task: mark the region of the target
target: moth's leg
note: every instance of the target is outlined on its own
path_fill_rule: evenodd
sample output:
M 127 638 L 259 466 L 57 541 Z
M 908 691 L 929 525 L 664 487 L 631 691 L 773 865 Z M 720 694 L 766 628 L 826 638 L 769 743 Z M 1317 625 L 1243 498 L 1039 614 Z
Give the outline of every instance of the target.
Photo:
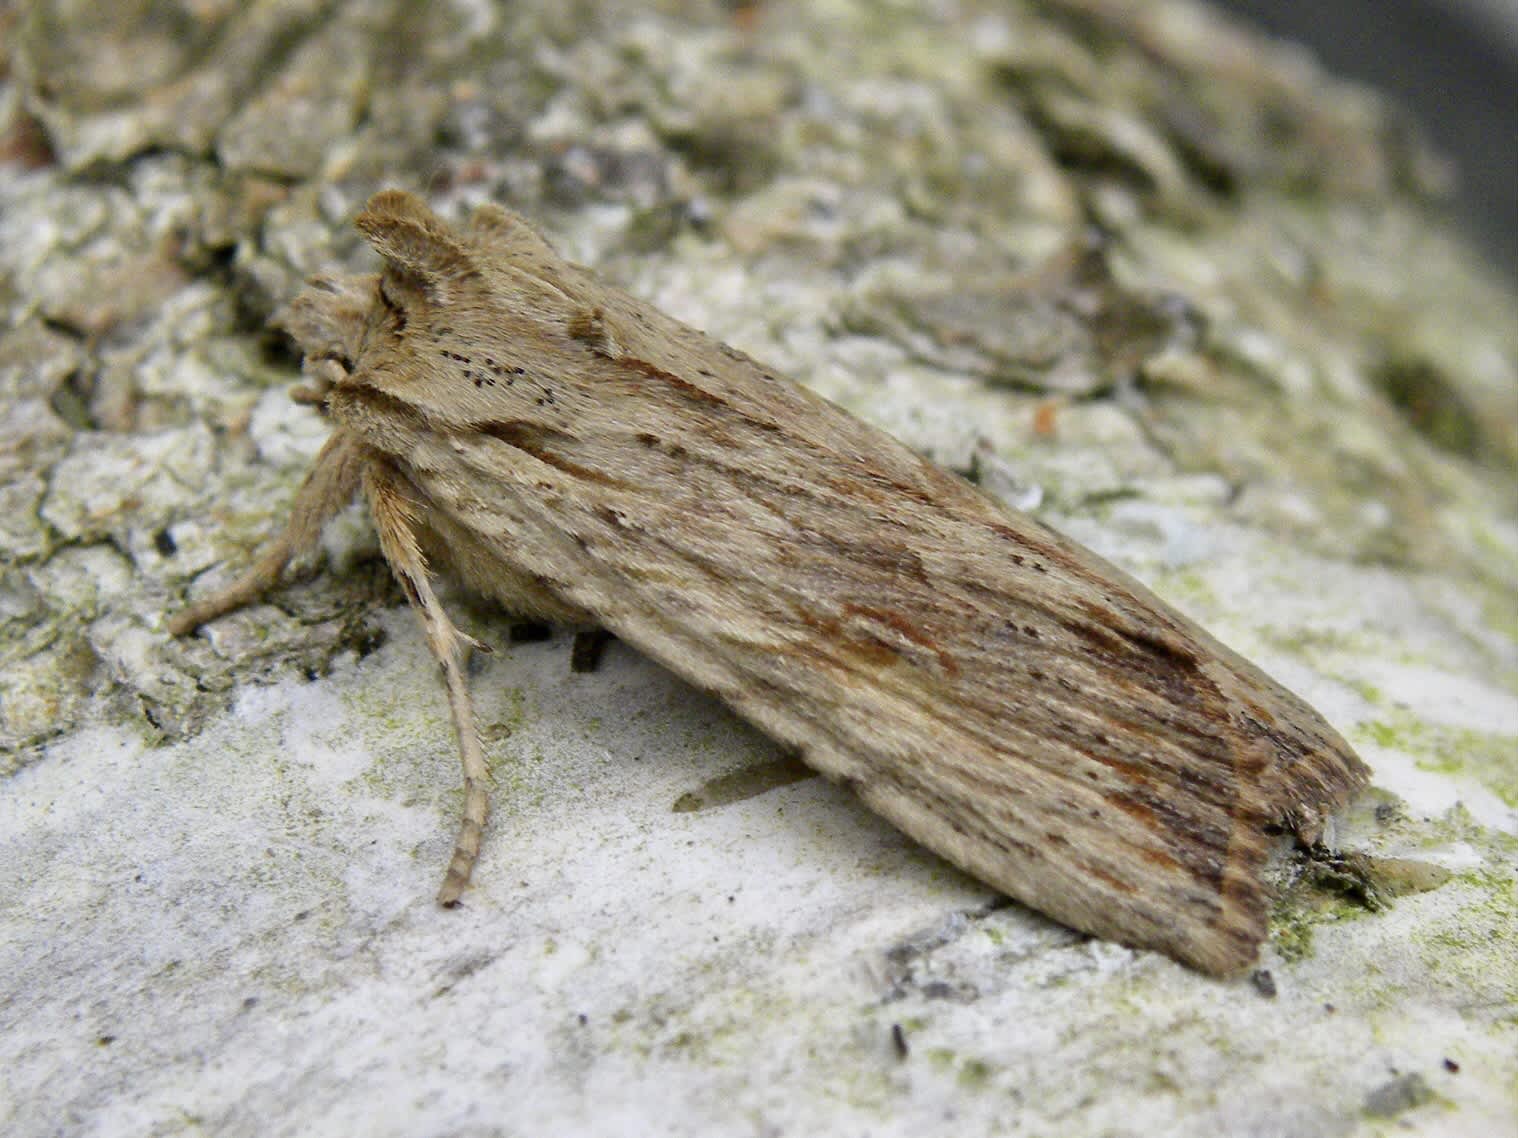
M 360 444 L 345 432 L 337 431 L 329 438 L 314 463 L 292 505 L 288 523 L 279 536 L 269 543 L 247 571 L 221 591 L 187 606 L 167 622 L 167 629 L 175 636 L 183 635 L 218 617 L 249 604 L 276 585 L 290 560 L 314 547 L 325 524 L 351 501 L 358 488 L 363 467 Z
M 601 628 L 576 631 L 571 648 L 571 671 L 578 673 L 588 673 L 597 670 L 607 644 L 613 637 L 611 633 Z
M 441 905 L 454 906 L 468 883 L 479 851 L 489 809 L 488 772 L 465 673 L 465 663 L 468 647 L 488 648 L 456 629 L 432 590 L 426 564 L 416 534 L 417 508 L 405 482 L 382 460 L 375 459 L 364 467 L 364 486 L 384 554 L 422 622 L 430 650 L 442 669 L 463 767 L 466 797 L 460 832 L 438 899 Z

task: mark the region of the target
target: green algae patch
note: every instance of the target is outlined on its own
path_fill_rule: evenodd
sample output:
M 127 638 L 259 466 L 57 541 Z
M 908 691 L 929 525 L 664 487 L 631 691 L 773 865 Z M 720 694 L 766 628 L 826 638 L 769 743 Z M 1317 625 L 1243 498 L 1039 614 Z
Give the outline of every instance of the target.
M 1518 879 L 1507 865 L 1472 870 L 1454 877 L 1450 886 L 1459 891 L 1453 917 L 1430 928 L 1421 939 L 1425 961 L 1431 973 L 1448 974 L 1452 968 L 1459 974 L 1455 977 L 1473 993 L 1484 988 L 1494 1000 L 1506 1001 L 1508 1025 L 1518 1025 L 1518 957 L 1511 952 L 1511 945 L 1518 941 Z
M 1334 852 L 1319 846 L 1301 853 L 1293 878 L 1282 890 L 1272 916 L 1271 942 L 1284 959 L 1295 962 L 1312 955 L 1315 928 L 1323 924 L 1350 921 L 1389 908 L 1398 897 L 1437 889 L 1450 880 L 1451 872 L 1437 865 L 1415 859 Z
M 1507 807 L 1518 808 L 1518 762 L 1513 761 L 1518 752 L 1518 733 L 1486 731 L 1426 722 L 1408 713 L 1392 710 L 1384 717 L 1361 725 L 1355 733 L 1361 740 L 1380 748 L 1400 751 L 1411 756 L 1419 769 L 1432 773 L 1471 779 L 1493 794 Z
M 994 1067 L 982 1059 L 962 1056 L 952 1049 L 940 1047 L 927 1050 L 925 1056 L 932 1068 L 941 1073 L 952 1076 L 959 1087 L 968 1090 L 985 1090 L 991 1082 L 994 1074 Z

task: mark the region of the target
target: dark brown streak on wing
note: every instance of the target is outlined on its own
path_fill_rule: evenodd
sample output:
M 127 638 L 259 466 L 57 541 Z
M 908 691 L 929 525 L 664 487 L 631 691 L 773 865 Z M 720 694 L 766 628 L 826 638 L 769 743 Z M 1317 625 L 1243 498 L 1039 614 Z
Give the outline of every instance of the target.
M 552 442 L 578 442 L 575 436 L 529 420 L 516 419 L 481 421 L 470 424 L 468 430 L 494 438 L 511 446 L 532 453 L 536 450 L 543 449 Z M 466 435 L 466 431 L 459 431 L 460 436 Z
M 728 498 L 747 502 L 784 524 L 788 532 L 771 540 L 772 564 L 791 570 L 833 571 L 841 565 L 883 573 L 896 586 L 930 584 L 921 556 L 911 545 L 908 522 L 885 515 L 879 516 L 871 539 L 847 542 L 841 535 L 858 527 L 842 524 L 845 520 L 857 523 L 858 503 L 847 493 L 852 482 L 844 484 L 836 494 L 827 492 L 811 480 L 800 480 L 743 465 L 726 457 L 739 452 L 723 448 L 706 449 L 693 440 L 674 442 L 644 431 L 631 436 L 641 449 L 657 451 L 674 461 L 678 470 L 664 472 L 689 488 L 720 481 L 727 493 L 708 496 L 698 503 L 709 508 L 713 500 Z M 787 582 L 764 570 L 761 575 L 776 588 L 785 588 Z M 813 460 L 824 465 L 830 456 L 818 453 Z M 671 546 L 673 553 L 683 556 L 687 551 Z M 828 525 L 828 517 L 837 517 L 839 525 Z
M 891 781 L 908 799 L 929 806 L 935 816 L 961 836 L 974 840 L 976 847 L 1014 851 L 1026 865 L 1044 861 L 1061 876 L 1072 873 L 1083 880 L 1101 883 L 1107 897 L 1094 908 L 1083 903 L 1078 923 L 1088 930 L 1128 942 L 1166 949 L 1211 971 L 1232 971 L 1252 959 L 1265 928 L 1265 895 L 1253 880 L 1260 858 L 1257 851 L 1229 849 L 1219 857 L 1230 858 L 1235 874 L 1187 876 L 1185 885 L 1164 888 L 1168 909 L 1140 902 L 1148 872 L 1108 861 L 1091 846 L 1072 848 L 1061 832 L 1048 828 L 1032 839 L 1033 831 L 1019 826 L 1017 806 L 1009 812 L 984 810 L 987 804 L 1009 804 L 1007 788 L 998 786 L 991 795 L 945 796 L 937 785 L 919 778 L 913 770 L 896 767 L 888 774 Z M 1169 879 L 1171 867 L 1162 851 L 1133 851 L 1158 873 Z M 862 785 L 857 788 L 868 800 L 880 801 L 880 789 Z M 996 875 L 986 864 L 971 868 L 995 883 Z M 1045 893 L 1042 902 L 1050 905 L 1054 898 Z M 1237 852 L 1245 864 L 1231 861 Z M 1121 914 L 1112 909 L 1114 903 L 1123 907 Z
M 1094 575 L 1092 568 L 1066 550 L 1058 539 L 1041 539 L 1033 533 L 1019 534 L 1008 527 L 994 526 L 995 532 L 1058 567 L 1062 573 L 1089 585 L 1109 603 L 1103 608 L 1083 600 L 1078 603 L 1083 619 L 1046 609 L 1066 631 L 1087 644 L 1094 659 L 1109 657 L 1103 668 L 1115 682 L 1139 685 L 1161 697 L 1168 707 L 1200 716 L 1200 725 L 1183 715 L 1162 714 L 1157 721 L 1164 730 L 1187 735 L 1200 744 L 1207 740 L 1231 742 L 1226 751 L 1235 778 L 1252 786 L 1262 778 L 1269 761 L 1260 749 L 1237 746 L 1234 701 L 1204 672 L 1185 626 L 1175 627 L 1175 618 L 1117 581 Z M 1124 611 L 1144 613 L 1159 622 L 1157 630 L 1141 627 L 1122 617 Z M 1208 748 L 1199 745 L 1198 756 L 1204 757 Z M 1282 759 L 1290 753 L 1278 747 Z M 1182 770 L 1195 779 L 1195 771 Z
M 1206 816 L 1177 806 L 1174 797 L 1154 787 L 1141 782 L 1133 785 L 1131 789 L 1110 793 L 1106 800 L 1151 828 L 1162 827 L 1169 836 L 1165 848 L 1170 858 L 1184 865 L 1192 875 L 1215 886 L 1221 882 L 1233 827 L 1208 820 Z
M 777 549 L 777 562 L 794 564 L 794 553 L 813 549 L 820 564 L 843 555 L 853 564 L 873 564 L 919 582 L 928 581 L 921 558 L 904 535 L 910 532 L 909 524 L 886 513 L 875 516 L 876 531 L 870 540 L 844 544 L 839 535 L 840 526 L 826 527 L 814 520 L 820 515 L 858 512 L 858 499 L 849 493 L 856 483 L 846 479 L 829 480 L 828 494 L 817 484 L 743 466 L 741 460 L 725 461 L 722 454 L 741 454 L 741 450 L 692 451 L 687 445 L 668 443 L 659 448 L 686 467 L 685 477 L 693 483 L 701 479 L 690 470 L 697 467 L 722 480 L 734 491 L 791 528 L 793 533 L 785 549 Z
M 1133 847 L 1136 853 L 1155 864 L 1183 866 L 1193 878 L 1215 886 L 1221 881 L 1238 807 L 1238 798 L 1217 780 L 1208 780 L 1209 795 L 1176 796 L 1169 769 L 1132 761 L 1130 747 L 1115 747 L 1105 736 L 1102 744 L 1056 730 L 1043 736 L 1041 749 L 1036 743 L 1025 746 L 1007 733 L 994 733 L 984 728 L 977 717 L 961 717 L 957 723 L 958 729 L 990 750 L 1017 756 L 1022 761 L 1050 770 L 1051 762 L 1040 755 L 1040 749 L 1049 751 L 1054 764 L 1075 773 L 1065 756 L 1077 757 L 1112 772 L 1122 782 L 1117 786 L 1103 785 L 1099 791 L 1101 808 L 1114 807 L 1144 825 L 1160 842 L 1162 849 L 1149 845 Z M 1191 809 L 1177 803 L 1191 803 Z
M 1229 809 L 1233 794 L 1220 795 L 1219 774 L 1232 773 L 1234 761 L 1227 739 L 1227 699 L 1187 655 L 1101 629 L 1096 630 L 1057 607 L 957 579 L 940 583 L 940 590 L 964 590 L 983 612 L 1022 608 L 1016 619 L 984 620 L 970 631 L 967 651 L 975 657 L 1001 660 L 1008 677 L 997 684 L 982 676 L 982 689 L 991 695 L 1023 692 L 1042 703 L 1054 723 L 1080 735 L 1095 757 L 1108 751 L 1109 734 L 1127 734 L 1130 744 L 1097 761 L 1139 772 L 1116 756 L 1133 753 L 1132 742 L 1147 738 L 1153 747 L 1168 746 L 1174 758 L 1185 752 L 1185 762 L 1160 762 L 1143 772 L 1151 780 L 1163 780 Z M 1071 665 L 1101 682 L 1066 686 Z M 1197 768 L 1197 759 L 1216 769 Z M 986 704 L 986 714 L 994 715 L 996 707 Z
M 819 634 L 819 642 L 835 646 L 840 650 L 846 651 L 873 669 L 889 666 L 900 659 L 900 654 L 890 645 L 877 636 L 850 635 L 840 621 L 822 616 L 804 604 L 792 603 L 791 608 L 795 620 Z M 823 655 L 812 649 L 793 649 L 790 654 L 799 658 L 821 659 Z
M 467 442 L 480 436 L 492 438 L 574 477 L 609 487 L 629 490 L 638 488 L 603 471 L 575 462 L 552 450 L 554 444 L 566 447 L 580 442 L 573 434 L 526 420 L 494 420 L 457 424 L 431 422 L 424 411 L 403 398 L 361 382 L 345 383 L 334 395 L 346 404 L 349 416 L 361 419 L 368 415 L 382 422 L 407 424 L 414 431 Z
M 495 439 L 561 471 L 581 479 L 617 489 L 634 490 L 640 488 L 629 482 L 567 458 L 552 449 L 552 443 L 576 445 L 580 440 L 574 435 L 524 420 L 475 422 L 457 433 L 466 440 L 473 435 L 481 435 Z
M 896 498 L 906 498 L 920 505 L 942 508 L 945 504 L 942 497 L 924 488 L 893 479 L 863 463 L 857 462 L 840 474 L 822 477 L 821 481 L 840 494 L 858 502 L 889 506 Z M 934 469 L 929 464 L 924 464 L 927 469 Z
M 1180 650 L 1170 642 L 1141 631 L 1112 626 L 1109 614 L 1089 604 L 1082 604 L 1087 620 L 1079 621 L 1062 618 L 1059 622 L 1069 633 L 1086 642 L 1093 654 L 1110 658 L 1114 664 L 1121 663 L 1125 672 L 1138 671 L 1146 679 L 1153 681 L 1155 689 L 1176 706 L 1190 709 L 1197 704 L 1197 685 L 1201 674 L 1196 654 Z
M 732 565 L 675 540 L 670 531 L 662 529 L 644 536 L 662 548 L 670 562 L 677 561 L 726 591 L 746 591 L 751 602 L 779 622 L 794 621 L 818 633 L 795 646 L 768 646 L 768 654 L 787 656 L 813 668 L 822 668 L 853 677 L 862 685 L 878 682 L 880 670 L 900 662 L 913 662 L 900 644 L 893 643 L 870 626 L 885 629 L 936 658 L 945 675 L 955 676 L 959 669 L 953 658 L 915 625 L 893 612 L 848 601 L 840 603 L 837 617 L 825 614 L 811 590 L 791 582 L 761 579 L 762 597 L 755 595 L 754 587 L 740 585 Z M 821 563 L 836 564 L 837 554 L 819 557 Z M 732 633 L 736 645 L 744 642 L 737 629 Z
M 1206 760 L 1217 745 L 1227 740 L 1233 724 L 1230 702 L 1200 666 L 1195 655 L 1180 651 L 1163 641 L 1090 623 L 1057 618 L 1061 626 L 1086 647 L 1084 652 L 1114 685 L 1155 698 L 1131 700 L 1125 715 L 1120 706 L 1113 708 L 1127 729 L 1165 738 L 1189 740 L 1188 747 L 1198 758 Z M 1227 748 L 1221 757 L 1231 771 L 1240 778 L 1257 778 L 1260 772 L 1258 759 L 1244 760 Z M 1192 768 L 1182 767 L 1178 773 L 1196 783 L 1216 781 L 1202 778 Z
M 952 677 L 957 676 L 960 670 L 952 655 L 927 634 L 898 612 L 853 602 L 844 602 L 841 610 L 847 615 L 857 616 L 889 626 L 902 636 L 936 656 L 945 675 Z
M 859 458 L 826 452 L 791 434 L 788 444 L 808 450 L 807 461 L 798 464 L 801 468 L 821 470 L 842 464 L 844 469 L 836 475 L 823 474 L 818 481 L 838 493 L 839 499 L 889 504 L 894 497 L 906 498 L 922 505 L 937 506 L 943 504 L 942 498 L 932 490 L 891 478 Z M 616 362 L 664 383 L 690 401 L 723 408 L 725 416 L 753 429 L 772 435 L 783 433 L 781 426 L 772 419 L 759 416 L 724 397 L 646 360 L 622 355 Z M 940 491 L 947 485 L 958 485 L 958 480 L 918 456 L 913 456 L 919 474 L 933 487 Z M 721 439 L 729 453 L 741 453 L 743 447 L 734 438 Z M 743 470 L 745 478 L 753 475 L 752 470 Z
M 729 402 L 720 396 L 650 362 L 629 356 L 622 356 L 617 359 L 617 363 L 631 368 L 650 378 L 658 379 L 668 385 L 688 400 L 730 408 Z M 762 424 L 773 430 L 779 430 L 777 423 Z M 763 423 L 745 416 L 749 421 Z
M 889 777 L 912 800 L 926 804 L 936 804 L 935 814 L 958 833 L 993 848 L 1015 850 L 1023 860 L 1030 863 L 1065 856 L 1049 847 L 1070 844 L 1058 830 L 1045 830 L 1036 841 L 1016 836 L 1015 829 L 980 806 L 1006 803 L 1009 792 L 1015 796 L 1015 789 L 999 782 L 985 782 L 981 793 L 956 797 L 954 801 L 949 801 L 934 783 L 914 776 L 909 768 L 895 767 Z M 1080 871 L 1083 876 L 1100 881 L 1117 895 L 1132 896 L 1136 890 L 1132 884 L 1088 856 L 1080 861 Z M 961 774 L 971 785 L 976 781 L 973 770 Z
M 1040 703 L 1044 746 L 1076 755 L 1112 771 L 1122 783 L 1102 791 L 1106 801 L 1161 837 L 1163 848 L 1141 845 L 1134 851 L 1154 865 L 1184 867 L 1190 878 L 1221 891 L 1236 830 L 1263 822 L 1237 782 L 1240 768 L 1249 766 L 1236 749 L 1226 698 L 1196 664 L 1195 657 L 1155 638 L 1102 631 L 1089 636 L 1091 665 L 1123 686 L 1142 689 L 1150 698 L 1103 700 L 1090 691 L 1062 699 L 1048 689 L 1029 691 L 1024 698 Z M 987 728 L 1008 710 L 976 699 L 972 705 L 983 714 L 958 717 L 957 728 L 987 746 L 1043 765 L 1036 753 Z M 1106 730 L 1083 733 L 1068 719 L 1071 711 L 1100 714 Z M 1093 631 L 1080 622 L 1062 622 L 1077 638 Z M 1134 761 L 1135 743 L 1149 739 L 1151 747 Z M 982 691 L 974 687 L 957 693 L 962 699 Z
M 1113 708 L 1122 730 L 1131 735 L 1181 742 L 1188 761 L 1161 766 L 1156 763 L 1134 770 L 1126 789 L 1112 794 L 1112 801 L 1131 812 L 1142 812 L 1151 823 L 1161 826 L 1171 836 L 1170 847 L 1195 873 L 1221 887 L 1226 863 L 1207 854 L 1227 851 L 1235 833 L 1264 825 L 1257 788 L 1264 762 L 1262 749 L 1242 744 L 1233 718 L 1231 701 L 1201 669 L 1195 655 L 1176 648 L 1170 641 L 1136 632 L 1097 625 L 1093 622 L 1062 621 L 1067 631 L 1084 639 L 1115 683 L 1145 688 L 1159 700 L 1134 700 L 1127 712 Z

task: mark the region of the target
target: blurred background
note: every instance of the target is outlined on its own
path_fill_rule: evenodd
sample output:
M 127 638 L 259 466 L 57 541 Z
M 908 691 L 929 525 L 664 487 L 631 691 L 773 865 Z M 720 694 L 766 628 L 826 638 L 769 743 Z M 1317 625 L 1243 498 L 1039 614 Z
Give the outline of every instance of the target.
M 1270 33 L 1308 45 L 1330 71 L 1360 79 L 1389 93 L 1414 115 L 1440 152 L 1454 161 L 1458 169 L 1457 208 L 1493 264 L 1518 281 L 1518 0 L 1250 0 L 1216 0 L 1219 6 L 1246 17 Z

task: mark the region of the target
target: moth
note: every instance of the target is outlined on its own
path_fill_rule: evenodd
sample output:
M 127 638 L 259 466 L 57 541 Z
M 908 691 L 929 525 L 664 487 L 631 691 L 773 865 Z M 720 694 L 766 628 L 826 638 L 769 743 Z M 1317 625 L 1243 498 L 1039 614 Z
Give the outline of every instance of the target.
M 1166 954 L 1210 974 L 1232 974 L 1252 962 L 1267 931 L 1268 892 L 1261 875 L 1274 831 L 1308 842 L 1368 778 L 1362 762 L 1317 712 L 1113 565 L 989 496 L 811 391 L 566 262 L 523 218 L 490 204 L 454 227 L 409 192 L 375 194 L 355 222 L 385 261 L 382 273 L 313 280 L 281 318 L 303 351 L 306 385 L 295 392 L 330 418 L 334 429 L 295 499 L 286 528 L 227 589 L 187 606 L 168 626 L 182 635 L 274 587 L 291 558 L 314 545 L 325 522 L 361 492 L 368 503 L 384 554 L 420 619 L 444 679 L 466 784 L 465 816 L 438 900 L 453 905 L 469 883 L 488 813 L 487 769 L 463 664 L 475 641 L 456 627 L 433 591 L 433 573 L 445 572 L 522 618 L 606 631 L 722 701 L 922 844 L 993 887 L 1077 930 Z

